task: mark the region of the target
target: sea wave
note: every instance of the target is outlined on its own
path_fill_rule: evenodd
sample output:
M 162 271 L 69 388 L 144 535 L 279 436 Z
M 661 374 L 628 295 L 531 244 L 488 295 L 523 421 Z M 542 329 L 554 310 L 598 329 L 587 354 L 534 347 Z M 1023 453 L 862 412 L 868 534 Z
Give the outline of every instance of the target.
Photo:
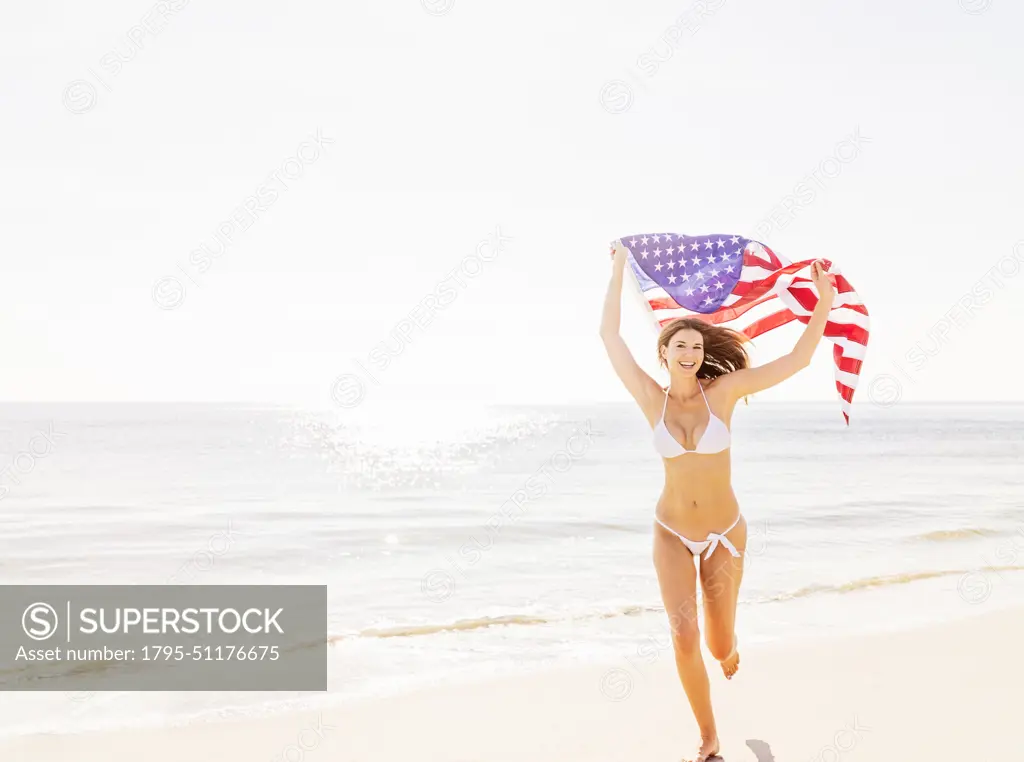
M 952 569 L 931 571 L 913 572 L 874 576 L 837 584 L 807 586 L 796 590 L 758 599 L 755 603 L 763 603 L 793 600 L 821 594 L 838 594 L 856 592 L 873 588 L 881 588 L 909 584 L 914 582 L 945 577 L 956 576 L 963 578 L 968 575 L 983 576 L 990 573 L 1024 571 L 1024 566 L 1016 565 L 996 565 L 992 566 L 983 566 L 970 569 Z
M 353 633 L 330 637 L 329 642 L 351 640 L 355 638 L 382 638 L 411 637 L 450 632 L 468 631 L 493 627 L 515 625 L 541 625 L 570 622 L 590 621 L 628 616 L 636 616 L 646 613 L 664 611 L 661 606 L 630 605 L 602 611 L 562 616 L 515 614 L 463 619 L 447 623 L 429 623 L 413 625 L 400 625 L 388 628 L 372 628 Z
M 598 611 L 558 615 L 532 614 L 511 614 L 461 619 L 450 622 L 397 625 L 385 628 L 370 628 L 355 632 L 330 636 L 328 642 L 332 644 L 362 638 L 393 638 L 426 636 L 449 632 L 461 632 L 506 626 L 528 626 L 570 623 L 643 615 L 649 613 L 664 613 L 664 607 L 656 605 L 626 605 Z M 867 577 L 843 583 L 807 586 L 794 590 L 741 602 L 741 605 L 755 605 L 796 600 L 819 595 L 835 595 L 909 584 L 920 581 L 955 576 L 975 584 L 986 575 L 1007 572 L 1024 571 L 1023 565 L 993 565 L 966 569 L 952 569 L 891 574 Z

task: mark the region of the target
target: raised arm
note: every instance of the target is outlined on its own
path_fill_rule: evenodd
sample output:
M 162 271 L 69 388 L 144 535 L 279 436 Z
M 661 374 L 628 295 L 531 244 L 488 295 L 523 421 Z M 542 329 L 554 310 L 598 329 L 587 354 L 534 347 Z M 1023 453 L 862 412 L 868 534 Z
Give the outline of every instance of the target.
M 774 386 L 789 378 L 810 364 L 815 350 L 823 335 L 836 293 L 821 261 L 817 260 L 812 266 L 812 280 L 819 294 L 819 300 L 804 331 L 791 352 L 773 361 L 757 367 L 742 369 L 723 375 L 716 383 L 730 392 L 735 400 Z
M 640 406 L 645 411 L 650 402 L 661 389 L 658 385 L 636 362 L 620 334 L 621 294 L 625 268 L 628 252 L 621 242 L 616 241 L 613 250 L 613 271 L 606 295 L 602 317 L 600 335 L 616 373 L 627 389 Z

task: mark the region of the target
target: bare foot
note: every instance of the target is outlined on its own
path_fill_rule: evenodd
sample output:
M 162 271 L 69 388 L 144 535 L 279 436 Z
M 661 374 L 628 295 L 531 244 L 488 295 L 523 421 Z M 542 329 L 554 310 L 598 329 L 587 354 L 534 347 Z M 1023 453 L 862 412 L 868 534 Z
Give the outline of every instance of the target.
M 730 655 L 720 662 L 726 679 L 731 679 L 738 669 L 740 660 L 738 652 L 738 640 L 734 633 L 734 646 Z
M 719 752 L 719 742 L 716 734 L 714 737 L 702 739 L 702 743 L 697 754 L 693 762 L 708 762 L 713 759 L 721 759 L 717 756 Z

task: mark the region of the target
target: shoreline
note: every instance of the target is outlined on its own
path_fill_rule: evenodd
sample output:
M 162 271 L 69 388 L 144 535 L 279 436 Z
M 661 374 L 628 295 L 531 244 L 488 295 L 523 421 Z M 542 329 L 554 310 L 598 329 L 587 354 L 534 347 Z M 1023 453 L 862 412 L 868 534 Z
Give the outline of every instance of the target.
M 326 759 L 359 762 L 363 760 L 511 760 L 516 759 L 617 761 L 642 757 L 674 759 L 695 749 L 696 731 L 669 652 L 610 663 L 553 667 L 543 671 L 493 677 L 269 716 L 166 726 L 24 736 L 0 740 L 4 760 L 43 762 L 67 759 L 110 762 L 144 759 L 159 762 L 181 759 Z M 724 759 L 817 759 L 832 744 L 846 761 L 894 756 L 952 758 L 978 753 L 977 739 L 985 739 L 985 749 L 1004 759 L 1016 740 L 1014 684 L 1024 678 L 1024 659 L 1015 658 L 1013 647 L 1024 635 L 1024 607 L 1016 606 L 899 631 L 758 644 L 743 649 L 740 673 L 729 683 L 706 654 Z

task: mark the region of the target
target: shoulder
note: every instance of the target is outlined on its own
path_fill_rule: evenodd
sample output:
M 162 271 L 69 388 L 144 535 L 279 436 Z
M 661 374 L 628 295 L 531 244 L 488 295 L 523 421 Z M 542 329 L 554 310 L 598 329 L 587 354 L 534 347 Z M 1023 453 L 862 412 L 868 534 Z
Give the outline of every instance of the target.
M 710 398 L 714 398 L 721 405 L 723 409 L 731 409 L 737 400 L 736 388 L 734 382 L 741 370 L 726 373 L 713 379 L 702 379 L 701 383 L 706 395 Z
M 723 385 L 723 381 L 729 374 L 727 373 L 712 379 L 706 378 L 698 380 L 705 392 L 709 392 L 715 389 L 722 389 L 727 383 Z
M 742 373 L 744 369 L 738 369 L 738 370 L 727 372 L 712 379 L 701 379 L 702 384 L 705 391 L 710 391 L 714 390 L 721 391 L 725 390 L 732 386 L 734 382 Z

